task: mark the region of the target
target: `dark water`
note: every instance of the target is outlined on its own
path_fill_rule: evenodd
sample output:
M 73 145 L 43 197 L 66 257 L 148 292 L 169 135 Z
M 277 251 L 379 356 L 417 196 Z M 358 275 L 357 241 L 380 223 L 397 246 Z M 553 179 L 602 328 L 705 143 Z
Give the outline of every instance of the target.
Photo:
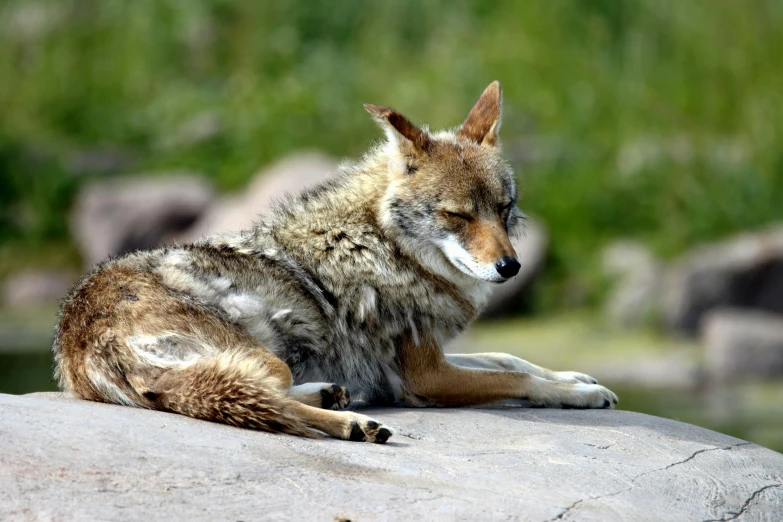
M 638 389 L 623 389 L 612 387 L 621 398 L 621 409 L 640 412 L 690 423 L 724 433 L 768 447 L 777 451 L 783 452 L 783 421 L 778 420 L 778 416 L 764 415 L 762 411 L 756 413 L 744 411 L 733 415 L 714 415 L 708 405 L 715 400 L 711 392 L 705 391 L 696 393 L 692 392 Z M 53 363 L 50 352 L 25 352 L 23 353 L 0 353 L 0 393 L 22 394 L 40 391 L 55 391 L 57 387 L 53 379 Z
M 53 379 L 53 362 L 50 352 L 26 352 L 19 353 L 0 353 L 0 393 L 15 394 L 21 394 L 39 391 L 55 391 L 57 387 Z

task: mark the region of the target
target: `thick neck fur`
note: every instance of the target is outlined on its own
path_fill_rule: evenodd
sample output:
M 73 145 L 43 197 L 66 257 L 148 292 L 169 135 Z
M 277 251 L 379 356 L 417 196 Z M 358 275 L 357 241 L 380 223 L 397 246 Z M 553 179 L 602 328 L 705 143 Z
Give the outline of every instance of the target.
M 280 204 L 266 220 L 244 237 L 260 243 L 252 248 L 262 247 L 268 235 L 303 266 L 329 283 L 343 285 L 349 280 L 356 285 L 389 286 L 399 292 L 404 291 L 412 276 L 427 279 L 447 293 L 457 294 L 477 312 L 484 305 L 493 285 L 467 276 L 453 266 L 432 241 L 412 237 L 398 228 L 390 218 L 388 205 L 395 193 L 393 170 L 402 168 L 400 154 L 393 143 L 387 143 L 372 150 L 356 164 L 343 166 L 331 179 Z

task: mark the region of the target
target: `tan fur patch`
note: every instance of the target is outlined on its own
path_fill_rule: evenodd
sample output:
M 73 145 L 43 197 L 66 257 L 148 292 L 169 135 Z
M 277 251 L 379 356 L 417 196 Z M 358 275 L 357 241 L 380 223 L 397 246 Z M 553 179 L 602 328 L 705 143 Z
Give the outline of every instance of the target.
M 486 88 L 462 125 L 457 132 L 457 136 L 468 139 L 479 144 L 494 146 L 497 142 L 500 119 L 500 115 L 502 100 L 502 91 L 499 82 L 495 81 Z
M 472 253 L 474 257 L 478 262 L 489 263 L 497 263 L 502 257 L 507 256 L 515 257 L 516 253 L 509 239 L 506 231 L 499 222 L 495 222 L 488 220 L 476 220 L 468 225 L 468 231 L 466 235 L 466 244 L 468 251 Z

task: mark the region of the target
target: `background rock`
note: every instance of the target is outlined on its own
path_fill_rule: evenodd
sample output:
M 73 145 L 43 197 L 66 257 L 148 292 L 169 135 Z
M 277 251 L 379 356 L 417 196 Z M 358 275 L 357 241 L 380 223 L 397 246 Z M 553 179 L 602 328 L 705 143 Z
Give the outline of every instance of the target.
M 30 270 L 12 274 L 4 280 L 2 286 L 1 301 L 2 305 L 13 308 L 26 307 L 56 303 L 63 297 L 75 280 L 75 275 L 67 271 L 55 270 Z
M 568 520 L 703 520 L 707 519 L 780 520 L 783 515 L 783 455 L 743 441 L 694 426 L 625 411 L 588 411 L 508 408 L 423 410 L 387 409 L 368 412 L 397 430 L 387 445 L 360 444 L 327 439 L 315 441 L 238 429 L 165 413 L 65 399 L 57 393 L 26 396 L 0 395 L 0 437 L 0 512 L 12 519 L 169 520 L 215 519 L 230 520 L 374 520 L 478 520 L 523 519 L 533 521 Z
M 129 151 L 119 147 L 106 146 L 106 147 L 91 148 L 78 150 L 71 153 L 66 160 L 66 168 L 69 173 L 73 175 L 105 175 L 116 174 L 125 171 L 130 168 L 134 160 L 133 156 Z
M 95 182 L 85 186 L 78 195 L 72 214 L 72 233 L 81 251 L 85 264 L 92 265 L 110 256 L 138 249 L 155 247 L 191 226 L 207 207 L 214 197 L 214 192 L 210 185 L 198 175 L 181 173 L 171 173 L 152 178 L 144 176 Z
M 605 303 L 605 314 L 612 324 L 625 327 L 636 327 L 644 325 L 660 313 L 663 276 L 663 267 L 648 248 L 636 241 L 619 241 L 609 245 L 603 252 L 603 271 L 616 281 Z
M 524 233 L 511 240 L 521 266 L 519 273 L 513 278 L 497 288 L 491 296 L 486 307 L 482 313 L 482 317 L 494 317 L 512 314 L 519 311 L 534 281 L 539 274 L 545 261 L 548 242 L 548 235 L 543 225 L 534 219 L 527 219 L 525 223 L 526 229 Z
M 268 212 L 274 200 L 282 198 L 288 193 L 295 193 L 326 178 L 329 173 L 338 170 L 338 161 L 320 153 L 310 152 L 291 155 L 258 172 L 243 191 L 236 194 L 224 196 L 215 201 L 192 227 L 178 237 L 183 241 L 194 241 L 206 235 L 242 230 L 251 227 L 259 216 Z
M 702 337 L 705 348 L 705 359 L 710 376 L 715 380 L 722 381 L 776 377 L 783 378 L 783 315 L 745 310 L 716 310 L 707 315 L 703 322 Z
M 624 387 L 625 389 L 694 390 L 704 383 L 704 372 L 700 363 L 696 361 L 690 352 L 682 350 L 676 350 L 668 352 L 662 351 L 653 356 L 649 355 L 627 355 L 608 359 L 600 364 L 595 364 L 590 368 L 580 367 L 584 372 L 593 375 L 600 375 L 601 383 L 611 383 L 610 387 Z
M 691 333 L 696 333 L 703 315 L 713 309 L 723 307 L 749 308 L 783 313 L 783 226 L 756 233 L 741 235 L 722 242 L 704 246 L 687 255 L 673 267 L 666 289 L 666 306 L 667 322 L 671 328 Z

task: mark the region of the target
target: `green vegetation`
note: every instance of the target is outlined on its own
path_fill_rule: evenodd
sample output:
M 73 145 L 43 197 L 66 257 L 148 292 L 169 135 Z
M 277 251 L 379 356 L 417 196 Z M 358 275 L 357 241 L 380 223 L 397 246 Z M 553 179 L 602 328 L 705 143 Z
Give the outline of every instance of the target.
M 339 156 L 357 156 L 379 133 L 361 108 L 363 101 L 389 104 L 434 127 L 456 125 L 489 80 L 501 79 L 506 92 L 505 146 L 522 180 L 524 210 L 544 220 L 552 234 L 551 260 L 539 304 L 546 308 L 594 302 L 602 287 L 595 271 L 597 254 L 604 242 L 623 235 L 640 238 L 668 257 L 691 245 L 780 219 L 783 196 L 783 3 L 778 1 L 690 0 L 515 1 L 409 0 L 370 3 L 363 0 L 188 1 L 118 0 L 5 0 L 0 7 L 0 277 L 20 264 L 78 264 L 67 234 L 67 211 L 77 188 L 92 176 L 187 168 L 205 173 L 222 189 L 237 189 L 264 163 L 301 148 L 319 148 Z

